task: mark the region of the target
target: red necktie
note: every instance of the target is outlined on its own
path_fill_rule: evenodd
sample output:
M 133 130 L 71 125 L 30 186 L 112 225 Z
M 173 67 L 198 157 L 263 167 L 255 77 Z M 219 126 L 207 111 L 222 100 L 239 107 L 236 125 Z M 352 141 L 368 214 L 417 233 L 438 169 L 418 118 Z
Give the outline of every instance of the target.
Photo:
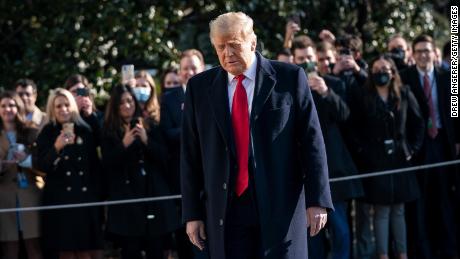
M 242 83 L 244 79 L 244 75 L 239 75 L 234 78 L 238 80 L 232 102 L 232 112 L 231 114 L 233 130 L 236 147 L 236 151 L 238 168 L 235 190 L 238 197 L 248 188 L 248 170 L 249 136 L 249 122 L 248 101 L 246 91 Z
M 429 117 L 427 126 L 428 134 L 430 137 L 434 139 L 437 135 L 438 133 L 438 129 L 436 123 L 435 113 L 434 106 L 432 98 L 430 81 L 428 76 L 426 72 L 423 78 L 423 87 L 424 93 L 427 99 L 428 99 L 429 113 Z

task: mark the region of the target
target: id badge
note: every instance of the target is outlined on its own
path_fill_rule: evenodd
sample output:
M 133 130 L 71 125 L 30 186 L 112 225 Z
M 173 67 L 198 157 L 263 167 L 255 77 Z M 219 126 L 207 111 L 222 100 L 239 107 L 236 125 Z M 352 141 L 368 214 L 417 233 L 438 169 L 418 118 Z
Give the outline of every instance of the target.
M 29 186 L 28 180 L 26 174 L 22 172 L 18 172 L 17 175 L 17 179 L 18 187 L 21 189 L 27 189 Z

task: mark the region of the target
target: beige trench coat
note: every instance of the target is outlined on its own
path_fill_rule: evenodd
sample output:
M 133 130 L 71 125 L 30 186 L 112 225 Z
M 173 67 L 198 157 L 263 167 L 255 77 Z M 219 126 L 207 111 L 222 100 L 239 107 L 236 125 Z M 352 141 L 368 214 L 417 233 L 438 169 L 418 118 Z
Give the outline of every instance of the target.
M 26 189 L 19 189 L 16 179 L 18 168 L 15 164 L 3 164 L 0 175 L 0 209 L 5 208 L 39 206 L 41 197 L 41 191 L 38 187 L 35 175 L 31 169 L 23 169 L 28 179 L 29 187 Z M 18 214 L 14 212 L 10 213 L 0 213 L 0 242 L 7 241 L 17 241 L 19 238 L 18 231 L 20 226 L 24 239 L 36 238 L 40 236 L 39 217 L 39 212 L 35 211 L 30 212 L 21 212 Z M 1 132 L 0 139 L 0 160 L 6 160 L 7 153 L 10 145 L 5 132 Z M 17 136 L 18 142 L 23 144 L 30 149 L 30 145 L 35 139 L 38 131 L 30 129 L 25 137 Z

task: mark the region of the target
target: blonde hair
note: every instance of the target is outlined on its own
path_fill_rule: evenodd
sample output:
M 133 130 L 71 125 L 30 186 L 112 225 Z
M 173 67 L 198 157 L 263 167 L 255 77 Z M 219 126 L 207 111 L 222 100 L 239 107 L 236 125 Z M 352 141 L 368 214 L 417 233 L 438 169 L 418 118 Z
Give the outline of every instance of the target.
M 55 124 L 57 123 L 56 118 L 54 107 L 54 104 L 57 97 L 64 97 L 68 100 L 69 104 L 69 108 L 71 115 L 71 122 L 73 122 L 78 125 L 84 126 L 90 128 L 86 122 L 82 119 L 79 113 L 78 107 L 74 98 L 71 92 L 65 89 L 61 88 L 55 88 L 57 89 L 50 90 L 50 93 L 47 101 L 46 112 L 49 119 L 49 121 L 53 122 Z
M 228 12 L 220 15 L 209 23 L 210 29 L 210 37 L 213 44 L 213 38 L 218 35 L 222 35 L 223 36 L 239 34 L 244 39 L 255 39 L 257 38 L 253 30 L 253 20 L 249 16 L 242 12 Z
M 145 105 L 145 109 L 148 113 L 149 117 L 153 119 L 155 123 L 159 123 L 160 119 L 160 105 L 158 100 L 155 82 L 151 75 L 145 70 L 140 70 L 142 71 L 137 72 L 135 76 L 136 79 L 140 79 L 140 78 L 144 79 L 149 83 L 151 90 L 150 96 Z

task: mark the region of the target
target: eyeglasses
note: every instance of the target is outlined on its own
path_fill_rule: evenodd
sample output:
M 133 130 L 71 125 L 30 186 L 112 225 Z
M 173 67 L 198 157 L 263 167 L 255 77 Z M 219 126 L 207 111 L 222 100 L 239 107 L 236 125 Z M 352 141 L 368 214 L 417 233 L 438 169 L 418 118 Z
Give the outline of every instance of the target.
M 418 55 L 423 54 L 428 54 L 433 51 L 430 49 L 416 49 L 415 48 L 414 53 Z

